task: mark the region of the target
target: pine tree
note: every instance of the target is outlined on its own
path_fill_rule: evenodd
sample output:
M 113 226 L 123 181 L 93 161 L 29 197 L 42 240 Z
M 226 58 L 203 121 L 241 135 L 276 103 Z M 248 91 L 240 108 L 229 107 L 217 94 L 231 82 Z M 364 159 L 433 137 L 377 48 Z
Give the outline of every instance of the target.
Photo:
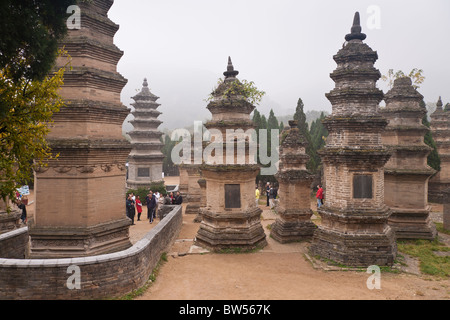
M 307 169 L 311 172 L 316 172 L 317 167 L 317 163 L 316 159 L 315 152 L 307 122 L 306 121 L 306 116 L 304 112 L 304 106 L 303 102 L 301 98 L 299 98 L 294 116 L 294 120 L 298 121 L 297 125 L 301 133 L 307 141 L 308 145 L 306 148 L 306 154 L 310 156 L 309 162 L 307 164 Z

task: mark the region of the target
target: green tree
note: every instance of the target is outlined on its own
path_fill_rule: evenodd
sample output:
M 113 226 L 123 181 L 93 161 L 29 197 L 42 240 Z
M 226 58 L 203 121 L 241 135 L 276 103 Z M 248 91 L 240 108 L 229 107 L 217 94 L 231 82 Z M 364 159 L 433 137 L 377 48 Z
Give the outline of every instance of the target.
M 308 144 L 306 148 L 306 154 L 310 156 L 310 158 L 307 164 L 307 169 L 311 172 L 315 173 L 318 165 L 316 161 L 316 153 L 312 142 L 308 124 L 306 121 L 306 116 L 304 112 L 304 104 L 301 98 L 299 98 L 297 103 L 296 110 L 294 116 L 294 120 L 296 120 L 298 128 L 300 132 L 304 137 Z
M 326 142 L 326 137 L 328 136 L 328 132 L 324 126 L 322 122 L 326 117 L 323 111 L 318 118 L 312 122 L 311 127 L 310 133 L 313 149 L 313 153 L 315 168 L 314 172 L 318 172 L 320 169 L 321 161 L 320 157 L 317 152 L 319 150 L 325 146 Z
M 59 111 L 64 104 L 58 91 L 63 82 L 63 75 L 66 68 L 62 68 L 53 75 L 47 77 L 43 80 L 30 80 L 23 77 L 16 81 L 11 81 L 14 71 L 7 67 L 0 70 L 0 99 L 3 104 L 9 107 L 4 114 L 0 123 L 0 171 L 1 175 L 0 188 L 0 196 L 4 201 L 8 197 L 13 198 L 18 183 L 23 183 L 31 179 L 31 165 L 33 161 L 39 166 L 45 166 L 46 159 L 54 158 L 46 139 L 49 130 L 49 124 L 53 123 L 52 117 L 54 113 Z M 23 59 L 21 63 L 26 63 Z
M 56 1 L 48 0 L 2 0 L 0 3 L 0 69 L 8 67 L 8 76 L 14 81 L 18 81 L 22 78 L 33 80 L 43 80 L 53 66 L 58 50 L 58 43 L 64 36 L 67 32 L 67 26 L 66 21 L 70 15 L 66 11 L 69 6 L 77 3 L 77 0 L 60 0 Z M 24 59 L 27 63 L 22 63 Z
M 173 149 L 177 142 L 178 141 L 172 141 L 170 137 L 170 135 L 165 135 L 163 139 L 163 137 L 161 137 L 161 142 L 165 145 L 160 149 L 164 156 L 163 165 L 163 172 L 168 175 L 176 175 L 179 173 L 178 168 L 173 162 L 171 155 Z
M 13 198 L 17 184 L 31 180 L 32 173 L 31 169 L 33 161 L 40 166 L 45 166 L 45 161 L 53 157 L 46 139 L 53 114 L 63 106 L 63 102 L 57 91 L 63 83 L 64 67 L 52 74 L 58 51 L 58 44 L 67 32 L 67 7 L 78 2 L 71 0 L 60 0 L 56 1 L 46 0 L 1 0 L 0 5 L 0 171 L 1 176 L 0 187 L 0 196 L 4 201 L 8 197 Z

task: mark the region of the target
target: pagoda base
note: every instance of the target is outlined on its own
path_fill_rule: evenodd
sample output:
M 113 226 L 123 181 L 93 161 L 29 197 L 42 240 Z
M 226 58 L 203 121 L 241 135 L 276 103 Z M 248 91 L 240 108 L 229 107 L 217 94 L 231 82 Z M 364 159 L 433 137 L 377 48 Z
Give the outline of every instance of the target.
M 397 239 L 415 239 L 434 240 L 437 236 L 436 226 L 431 221 L 429 216 L 430 210 L 414 210 L 391 208 L 392 213 L 389 218 L 388 223 L 394 231 Z
M 232 211 L 221 213 L 215 213 L 205 209 L 201 211 L 202 221 L 195 240 L 197 245 L 208 249 L 212 251 L 219 251 L 229 249 L 240 249 L 247 251 L 263 247 L 267 245 L 266 236 L 263 228 L 261 224 L 260 217 L 262 210 L 258 208 L 253 208 L 243 212 Z
M 307 240 L 311 240 L 317 227 L 310 219 L 312 215 L 312 210 L 307 210 L 301 211 L 295 210 L 295 212 L 289 211 L 279 211 L 280 215 L 272 226 L 271 231 L 271 237 L 275 240 L 280 243 L 285 243 L 301 241 Z
M 31 239 L 29 257 L 31 259 L 45 259 L 68 258 L 84 257 L 112 253 L 128 249 L 132 246 L 129 237 L 129 227 L 131 223 L 130 219 L 126 218 L 118 221 L 103 223 L 95 226 L 71 228 L 53 227 L 30 228 L 29 234 Z
M 313 237 L 312 244 L 310 248 L 311 254 L 348 266 L 357 267 L 366 267 L 371 265 L 384 266 L 392 266 L 397 252 L 397 248 L 394 230 L 386 223 L 390 213 L 388 209 L 347 212 L 333 211 L 321 208 L 319 212 L 322 218 L 322 225 L 318 227 Z

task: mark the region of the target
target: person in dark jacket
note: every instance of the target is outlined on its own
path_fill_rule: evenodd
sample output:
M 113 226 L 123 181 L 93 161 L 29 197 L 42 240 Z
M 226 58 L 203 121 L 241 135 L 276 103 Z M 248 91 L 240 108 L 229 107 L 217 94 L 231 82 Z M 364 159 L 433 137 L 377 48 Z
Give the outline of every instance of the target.
M 177 205 L 181 205 L 183 201 L 183 199 L 179 191 L 178 191 L 174 200 L 175 203 L 173 204 Z
M 156 208 L 156 198 L 152 191 L 151 190 L 146 198 L 147 208 L 147 218 L 148 218 L 150 223 L 153 223 L 154 216 L 154 212 Z
M 131 219 L 132 221 L 132 225 L 134 225 L 135 209 L 134 201 L 132 199 L 132 195 L 130 194 L 127 199 L 126 202 L 126 207 L 127 217 Z
M 22 212 L 21 217 L 22 223 L 26 224 L 27 220 L 27 212 L 25 203 L 22 201 L 20 201 L 18 205 L 18 208 L 23 211 Z

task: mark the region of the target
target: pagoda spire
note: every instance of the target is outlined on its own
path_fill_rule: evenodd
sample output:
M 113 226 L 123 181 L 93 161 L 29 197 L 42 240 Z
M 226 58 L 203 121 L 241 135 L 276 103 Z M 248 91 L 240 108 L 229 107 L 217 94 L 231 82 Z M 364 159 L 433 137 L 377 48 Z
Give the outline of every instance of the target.
M 438 110 L 438 108 L 441 112 L 443 109 L 443 105 L 442 101 L 441 96 L 440 96 L 436 105 L 437 108 L 435 109 Z
M 346 35 L 345 38 L 346 41 L 349 41 L 357 39 L 360 40 L 365 40 L 366 38 L 366 34 L 362 33 L 361 34 L 362 29 L 360 23 L 360 17 L 359 12 L 356 12 L 354 16 L 353 25 L 351 28 L 351 33 Z
M 239 73 L 239 71 L 235 70 L 231 60 L 231 57 L 228 57 L 228 60 L 227 71 L 224 72 L 225 80 L 230 79 L 230 80 L 234 80 Z

